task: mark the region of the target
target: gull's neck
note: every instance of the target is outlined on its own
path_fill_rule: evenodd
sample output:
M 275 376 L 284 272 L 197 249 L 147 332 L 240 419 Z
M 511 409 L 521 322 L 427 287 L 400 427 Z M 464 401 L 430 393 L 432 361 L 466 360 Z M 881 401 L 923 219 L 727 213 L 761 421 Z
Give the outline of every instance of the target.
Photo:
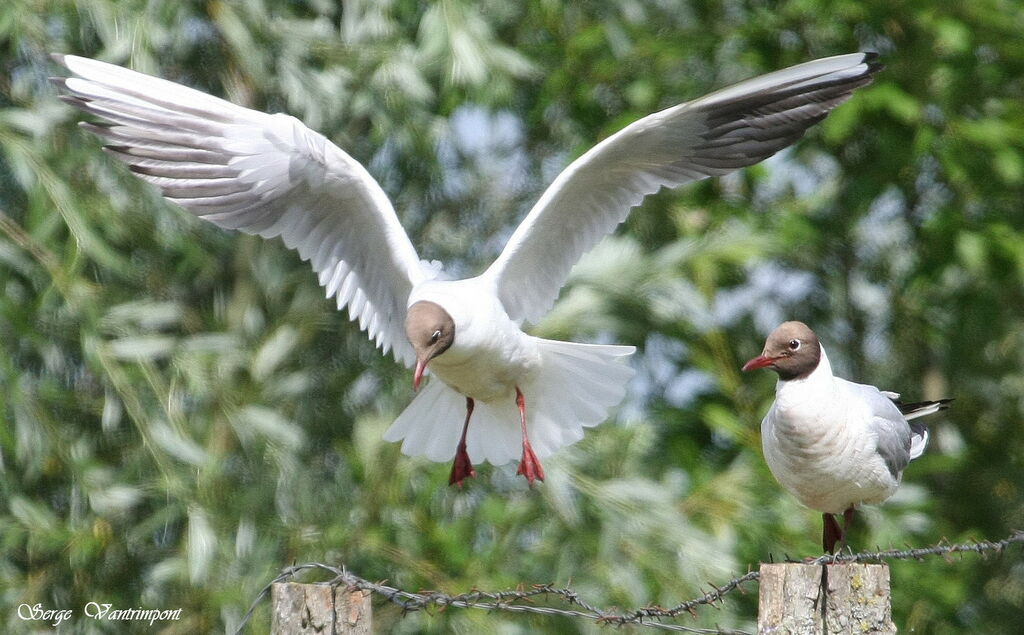
M 820 358 L 818 364 L 812 372 L 804 377 L 787 380 L 779 379 L 776 388 L 777 396 L 786 393 L 826 390 L 830 387 L 834 378 L 831 366 L 824 347 L 820 347 Z

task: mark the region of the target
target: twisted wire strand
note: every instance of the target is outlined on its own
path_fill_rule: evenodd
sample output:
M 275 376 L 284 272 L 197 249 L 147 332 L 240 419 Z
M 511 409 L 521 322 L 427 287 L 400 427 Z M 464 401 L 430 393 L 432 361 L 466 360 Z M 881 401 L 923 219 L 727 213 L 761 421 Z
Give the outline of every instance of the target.
M 288 566 L 261 590 L 240 623 L 235 635 L 240 635 L 260 602 L 267 596 L 275 583 L 291 580 L 300 572 L 316 569 L 325 571 L 335 576 L 330 581 L 316 583 L 373 593 L 409 612 L 435 607 L 452 607 L 579 618 L 612 625 L 633 625 L 688 633 L 730 635 L 751 635 L 745 631 L 717 628 L 703 628 L 662 622 L 658 620 L 678 618 L 685 614 L 696 618 L 697 607 L 717 605 L 728 594 L 760 578 L 760 572 L 754 569 L 719 586 L 709 583 L 713 590 L 669 608 L 647 606 L 625 612 L 600 608 L 586 601 L 572 587 L 557 587 L 553 584 L 536 584 L 527 589 L 492 591 L 475 590 L 455 595 L 434 591 L 411 592 L 362 578 L 341 567 L 315 562 Z M 946 541 L 927 547 L 884 550 L 826 555 L 811 559 L 786 561 L 817 565 L 896 560 L 922 560 L 929 557 L 954 554 L 1000 552 L 1015 544 L 1024 544 L 1024 531 L 1015 531 L 1004 539 L 993 541 L 986 540 L 955 544 Z M 535 603 L 535 598 L 553 596 L 574 608 L 563 608 Z

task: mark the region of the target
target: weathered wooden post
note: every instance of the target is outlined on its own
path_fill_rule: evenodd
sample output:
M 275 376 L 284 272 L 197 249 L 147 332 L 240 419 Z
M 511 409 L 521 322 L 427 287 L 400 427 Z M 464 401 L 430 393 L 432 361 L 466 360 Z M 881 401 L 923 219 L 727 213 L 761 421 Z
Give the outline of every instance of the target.
M 895 633 L 897 630 L 891 619 L 891 603 L 888 565 L 884 564 L 846 564 L 814 565 L 794 563 L 762 564 L 760 569 L 758 631 L 762 635 L 836 635 L 846 633 Z
M 274 584 L 272 588 L 272 619 L 271 634 L 276 635 L 370 635 L 372 631 L 372 612 L 369 591 L 350 590 L 341 585 L 333 587 L 328 584 L 303 584 L 288 582 Z

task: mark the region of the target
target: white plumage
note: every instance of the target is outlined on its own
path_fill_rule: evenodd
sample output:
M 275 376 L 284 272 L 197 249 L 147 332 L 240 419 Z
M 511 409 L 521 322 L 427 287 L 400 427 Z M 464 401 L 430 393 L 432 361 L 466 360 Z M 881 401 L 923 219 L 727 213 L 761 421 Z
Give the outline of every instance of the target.
M 428 361 L 435 378 L 389 428 L 385 438 L 401 442 L 404 452 L 440 461 L 451 459 L 462 425 L 469 455 L 498 464 L 528 455 L 527 424 L 540 457 L 581 438 L 583 428 L 599 424 L 622 398 L 632 372 L 626 361 L 633 347 L 597 346 L 540 340 L 522 332 L 522 323 L 538 321 L 552 306 L 573 265 L 651 192 L 751 165 L 789 145 L 879 70 L 873 55 L 860 53 L 823 59 L 772 73 L 645 117 L 598 144 L 559 175 L 517 229 L 496 261 L 480 277 L 453 281 L 440 280 L 436 270 L 419 259 L 383 190 L 356 160 L 290 115 L 259 113 L 179 85 L 105 63 L 74 56 L 53 56 L 74 75 L 57 81 L 69 103 L 106 121 L 83 126 L 107 140 L 106 150 L 159 189 L 167 199 L 220 226 L 270 238 L 279 237 L 314 268 L 323 287 L 381 349 L 421 374 Z M 441 338 L 446 347 L 425 358 L 424 347 L 433 346 L 443 331 L 421 333 L 423 342 L 413 343 L 408 331 L 414 303 L 451 317 L 454 333 Z M 543 478 L 539 463 L 524 470 L 528 479 Z M 452 469 L 455 482 L 472 473 L 471 467 Z M 473 415 L 471 426 L 458 414 L 465 409 Z M 418 329 L 434 314 L 424 311 Z
M 884 392 L 873 386 L 855 383 L 834 376 L 826 352 L 814 332 L 801 322 L 785 322 L 768 337 L 763 353 L 743 365 L 743 371 L 769 367 L 779 374 L 775 400 L 761 423 L 762 446 L 766 462 L 775 478 L 805 505 L 823 513 L 825 525 L 823 545 L 827 551 L 833 551 L 836 541 L 845 539 L 846 529 L 839 529 L 832 514 L 844 514 L 848 526 L 856 506 L 881 503 L 893 495 L 899 486 L 906 466 L 923 453 L 928 439 L 928 429 L 909 420 L 943 410 L 949 399 L 901 405 L 896 393 Z
M 826 354 L 822 347 L 820 363 L 807 378 L 778 381 L 775 401 L 761 424 L 762 444 L 766 461 L 777 480 L 809 508 L 838 515 L 852 506 L 881 503 L 892 495 L 899 486 L 903 469 L 915 455 L 911 453 L 911 438 L 926 439 L 926 433 L 915 437 L 907 421 L 893 402 L 874 387 L 854 383 L 834 376 Z

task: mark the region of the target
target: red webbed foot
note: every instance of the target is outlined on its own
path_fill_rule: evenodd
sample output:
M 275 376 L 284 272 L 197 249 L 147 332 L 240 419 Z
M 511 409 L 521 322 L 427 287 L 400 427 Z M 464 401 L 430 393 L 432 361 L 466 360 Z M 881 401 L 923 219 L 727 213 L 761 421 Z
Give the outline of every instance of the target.
M 531 486 L 535 480 L 544 480 L 544 472 L 540 462 L 532 448 L 528 438 L 526 422 L 525 401 L 524 395 L 518 387 L 516 387 L 516 403 L 520 412 L 523 450 L 519 468 L 516 474 L 525 476 Z
M 459 444 L 453 464 L 448 484 L 461 486 L 464 479 L 477 476 L 467 452 L 464 444 Z
M 523 449 L 523 453 L 517 474 L 526 477 L 531 487 L 535 480 L 543 481 L 545 476 L 543 468 L 540 462 L 529 443 L 530 442 L 524 440 Z
M 457 485 L 461 487 L 463 480 L 470 477 L 475 477 L 476 473 L 474 469 L 466 449 L 466 437 L 469 423 L 474 407 L 474 399 L 467 397 L 466 401 L 467 413 L 460 440 L 455 455 L 449 480 L 449 485 Z

